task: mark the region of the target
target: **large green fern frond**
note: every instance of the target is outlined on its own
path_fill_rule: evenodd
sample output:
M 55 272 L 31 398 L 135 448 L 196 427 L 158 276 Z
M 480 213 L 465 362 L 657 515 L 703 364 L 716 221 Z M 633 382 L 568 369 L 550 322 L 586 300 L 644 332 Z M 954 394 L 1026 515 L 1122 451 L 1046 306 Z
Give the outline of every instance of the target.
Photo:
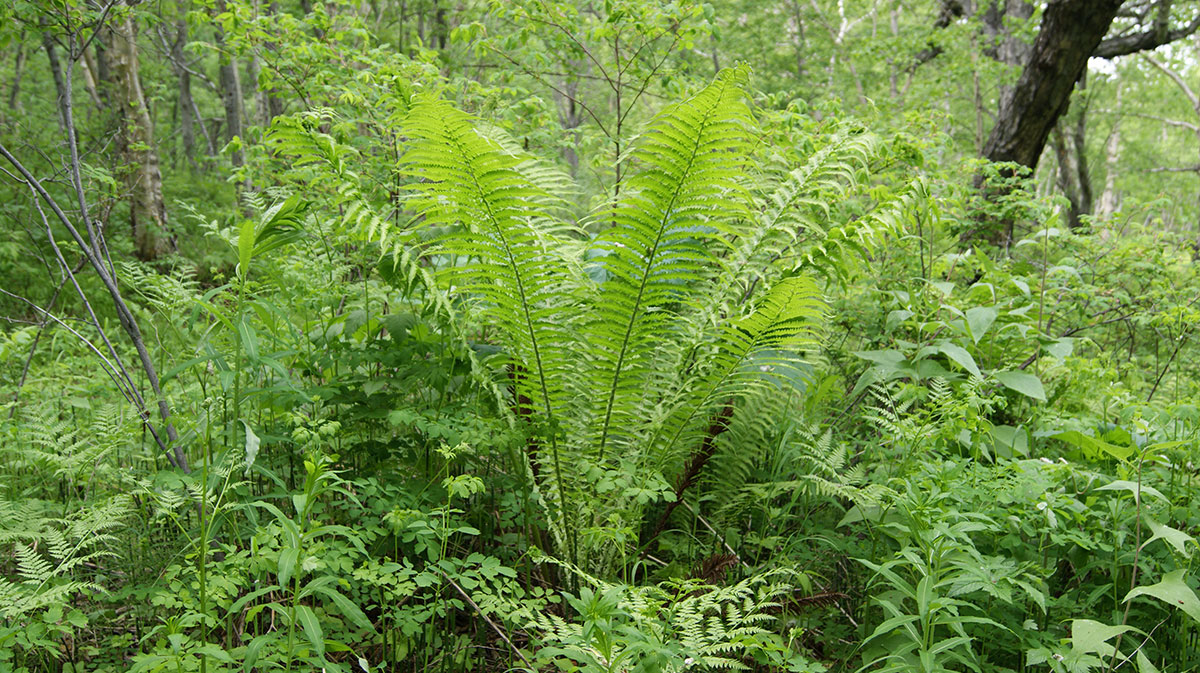
M 440 230 L 432 251 L 447 258 L 440 274 L 467 296 L 479 298 L 477 306 L 489 324 L 498 326 L 504 333 L 521 390 L 552 423 L 563 394 L 559 365 L 571 339 L 560 326 L 570 308 L 566 269 L 556 247 L 557 239 L 543 224 L 549 220 L 540 205 L 547 196 L 516 169 L 519 160 L 476 131 L 470 117 L 442 101 L 430 99 L 415 104 L 404 131 L 411 141 L 405 156 L 405 172 L 420 180 L 408 186 L 415 193 L 408 203 L 424 218 L 423 227 Z
M 804 359 L 804 353 L 815 348 L 817 331 L 823 316 L 824 304 L 816 284 L 809 277 L 795 276 L 783 279 L 768 290 L 753 311 L 746 317 L 726 324 L 716 347 L 705 364 L 700 376 L 688 377 L 679 389 L 687 397 L 677 407 L 677 412 L 664 429 L 665 444 L 656 453 L 658 470 L 677 457 L 680 450 L 696 444 L 704 433 L 711 431 L 707 419 L 720 405 L 742 400 L 758 392 L 786 396 L 792 388 L 791 378 Z
M 517 168 L 525 162 L 477 131 L 472 118 L 444 102 L 430 98 L 415 103 L 404 130 L 411 142 L 404 158 L 406 173 L 419 181 L 411 184 L 410 206 L 424 218 L 421 227 L 437 232 L 430 253 L 441 258 L 443 283 L 459 289 L 464 301 L 474 302 L 474 315 L 500 330 L 506 350 L 503 354 L 521 406 L 536 410 L 544 425 L 539 434 L 548 439 L 551 470 L 542 470 L 558 501 L 560 536 L 568 531 L 566 499 L 571 488 L 565 481 L 556 428 L 567 397 L 568 354 L 573 350 L 572 332 L 566 328 L 576 310 L 573 298 L 570 268 L 563 256 L 566 241 L 558 234 L 559 226 L 544 208 L 552 199 Z
M 748 141 L 747 127 L 751 117 L 741 87 L 747 76 L 745 68 L 723 71 L 712 84 L 691 99 L 662 112 L 641 140 L 632 160 L 645 168 L 622 186 L 624 196 L 609 215 L 614 226 L 601 237 L 596 246 L 605 253 L 600 262 L 606 276 L 589 330 L 595 363 L 593 389 L 599 392 L 592 431 L 598 460 L 602 462 L 614 429 L 628 427 L 640 420 L 636 401 L 645 391 L 647 362 L 670 314 L 670 306 L 684 301 L 698 279 L 707 275 L 718 262 L 713 247 L 725 245 L 745 209 L 746 194 L 741 182 Z

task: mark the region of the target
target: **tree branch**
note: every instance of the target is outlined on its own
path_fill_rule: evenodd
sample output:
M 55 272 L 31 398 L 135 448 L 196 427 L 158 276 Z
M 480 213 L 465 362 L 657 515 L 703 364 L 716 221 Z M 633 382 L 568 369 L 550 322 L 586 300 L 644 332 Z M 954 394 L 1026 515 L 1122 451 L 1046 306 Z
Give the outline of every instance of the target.
M 1092 53 L 1092 57 L 1111 59 L 1121 56 L 1155 48 L 1187 37 L 1197 32 L 1200 27 L 1200 13 L 1191 22 L 1179 28 L 1162 31 L 1157 28 L 1130 35 L 1118 36 L 1104 40 L 1100 44 Z

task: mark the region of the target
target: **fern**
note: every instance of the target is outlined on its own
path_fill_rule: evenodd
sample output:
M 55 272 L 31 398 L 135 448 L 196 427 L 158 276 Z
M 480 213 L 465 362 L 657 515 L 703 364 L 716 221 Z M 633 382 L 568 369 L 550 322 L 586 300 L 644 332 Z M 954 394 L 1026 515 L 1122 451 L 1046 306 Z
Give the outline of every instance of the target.
M 542 640 L 541 656 L 559 665 L 583 664 L 585 670 L 632 671 L 642 670 L 681 671 L 701 667 L 719 670 L 748 670 L 742 660 L 758 652 L 779 647 L 770 631 L 783 600 L 793 594 L 796 584 L 805 584 L 804 577 L 790 570 L 778 570 L 749 577 L 729 587 L 715 587 L 691 580 L 667 582 L 656 586 L 635 586 L 606 583 L 567 564 L 560 564 L 583 579 L 587 586 L 577 598 L 567 597 L 582 624 L 549 613 L 526 614 L 527 627 Z
M 0 502 L 0 544 L 11 545 L 16 571 L 0 579 L 0 618 L 14 620 L 43 608 L 70 602 L 75 593 L 102 590 L 97 584 L 85 578 L 84 567 L 101 558 L 115 555 L 106 548 L 117 540 L 111 531 L 123 525 L 123 520 L 130 510 L 129 496 L 116 496 L 64 517 L 48 516 L 47 505 L 37 500 L 25 500 L 19 504 L 5 500 Z
M 656 341 L 660 338 L 671 313 L 663 309 L 685 297 L 688 283 L 705 274 L 716 261 L 710 246 L 719 245 L 737 231 L 732 225 L 744 210 L 746 195 L 740 183 L 748 141 L 749 112 L 740 87 L 747 76 L 745 69 L 725 70 L 714 83 L 691 100 L 662 112 L 632 158 L 648 168 L 634 176 L 626 186 L 627 197 L 610 213 L 614 225 L 596 246 L 605 253 L 601 265 L 609 277 L 601 289 L 594 319 L 589 326 L 591 353 L 594 359 L 593 390 L 602 391 L 593 430 L 598 462 L 602 464 L 613 427 L 626 427 L 640 420 L 641 410 L 632 401 L 637 400 Z
M 805 232 L 821 230 L 820 238 L 857 241 L 865 251 L 893 229 L 900 196 L 853 222 L 838 223 L 822 203 L 860 188 L 883 149 L 877 138 L 847 126 L 799 166 L 756 173 L 749 164 L 755 121 L 742 91 L 749 72 L 739 68 L 725 71 L 696 95 L 659 113 L 625 159 L 632 175 L 620 185 L 620 196 L 592 214 L 585 232 L 564 220 L 576 191 L 562 173 L 535 161 L 505 134 L 429 95 L 411 96 L 404 90 L 389 105 L 389 118 L 401 121 L 402 150 L 395 186 L 368 183 L 353 171 L 359 152 L 338 139 L 339 120 L 329 109 L 278 121 L 270 140 L 296 173 L 337 206 L 343 225 L 392 252 L 392 262 L 381 267 L 405 292 L 417 292 L 461 345 L 479 333 L 498 343 L 499 354 L 484 361 L 468 348 L 476 380 L 489 389 L 512 422 L 528 422 L 530 434 L 522 467 L 536 482 L 557 549 L 585 553 L 595 571 L 609 571 L 621 552 L 602 531 L 612 526 L 638 528 L 653 501 L 682 495 L 730 452 L 760 457 L 765 432 L 743 447 L 721 438 L 726 433 L 761 422 L 765 400 L 792 397 L 803 376 L 800 366 L 819 350 L 820 288 L 807 274 L 779 267 L 780 257 L 822 259 L 823 253 L 804 242 Z M 595 548 L 578 550 L 579 532 L 596 531 L 583 542 Z

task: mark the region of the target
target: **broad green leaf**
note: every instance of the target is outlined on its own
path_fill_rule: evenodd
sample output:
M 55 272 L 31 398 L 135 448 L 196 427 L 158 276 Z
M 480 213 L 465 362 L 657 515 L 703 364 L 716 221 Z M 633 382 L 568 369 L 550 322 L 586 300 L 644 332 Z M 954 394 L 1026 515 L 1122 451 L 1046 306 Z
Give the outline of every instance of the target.
M 238 260 L 239 262 L 237 271 L 238 275 L 244 277 L 248 270 L 250 261 L 252 257 L 255 244 L 256 228 L 254 221 L 247 218 L 242 224 L 239 231 L 238 240 Z
M 277 574 L 280 586 L 286 587 L 294 572 L 299 558 L 300 549 L 293 547 L 289 547 L 280 551 L 277 566 Z
M 375 632 L 375 627 L 358 606 L 332 587 L 321 587 L 316 590 L 322 594 L 331 599 L 341 613 L 359 626 L 369 631 Z
M 195 653 L 216 659 L 223 662 L 233 664 L 235 661 L 232 656 L 216 644 L 209 643 L 196 648 Z
M 1187 543 L 1196 541 L 1191 536 L 1181 531 L 1166 525 L 1160 524 L 1147 516 L 1146 522 L 1149 527 L 1153 531 L 1153 535 L 1143 546 L 1147 545 L 1155 540 L 1161 539 L 1165 541 L 1178 551 L 1182 555 L 1190 558 L 1191 554 L 1191 550 Z
M 1021 371 L 1001 371 L 994 374 L 997 380 L 1008 388 L 1040 401 L 1046 401 L 1045 392 L 1041 381 L 1037 376 Z
M 994 307 L 974 307 L 967 310 L 965 314 L 971 337 L 974 342 L 978 343 L 998 317 L 998 310 Z
M 905 360 L 903 353 L 899 351 L 890 349 L 888 350 L 866 351 L 859 351 L 853 352 L 856 356 L 870 361 L 885 367 L 894 368 L 902 364 Z
M 1068 337 L 1063 337 L 1055 340 L 1043 345 L 1043 349 L 1049 354 L 1059 360 L 1064 360 L 1072 354 L 1075 339 Z
M 323 658 L 325 651 L 325 644 L 323 636 L 323 632 L 319 621 L 310 607 L 303 605 L 296 605 L 295 612 L 297 621 L 301 626 L 308 640 L 313 646 L 318 658 Z
M 1112 655 L 1114 648 L 1107 641 L 1122 633 L 1137 630 L 1130 625 L 1109 626 L 1102 623 L 1086 619 L 1077 619 L 1072 621 L 1071 634 L 1072 649 L 1080 653 L 1098 653 L 1104 656 Z
M 1096 489 L 1101 491 L 1112 490 L 1122 490 L 1129 491 L 1137 498 L 1139 493 L 1153 496 L 1166 502 L 1170 501 L 1159 491 L 1152 487 L 1125 480 L 1116 480 Z
M 1053 437 L 1084 450 L 1090 456 L 1098 456 L 1101 452 L 1106 453 L 1120 460 L 1125 460 L 1134 454 L 1135 450 L 1133 447 L 1109 443 L 1101 439 L 1089 436 L 1077 431 L 1072 430 L 1053 435 Z
M 946 355 L 974 376 L 981 377 L 982 375 L 973 358 L 967 350 L 949 341 L 944 341 L 938 344 L 938 350 Z
M 257 362 L 259 356 L 258 339 L 255 331 L 246 316 L 243 316 L 237 325 L 240 342 L 242 348 L 250 362 Z
M 1181 569 L 1167 574 L 1163 577 L 1162 581 L 1155 585 L 1137 587 L 1130 591 L 1125 598 L 1126 602 L 1136 597 L 1144 595 L 1152 596 L 1166 603 L 1182 610 L 1195 620 L 1200 623 L 1200 599 L 1184 580 L 1185 571 Z
M 275 633 L 267 633 L 255 637 L 246 648 L 242 655 L 243 661 L 243 672 L 250 673 L 255 667 L 261 652 L 266 645 L 276 639 Z

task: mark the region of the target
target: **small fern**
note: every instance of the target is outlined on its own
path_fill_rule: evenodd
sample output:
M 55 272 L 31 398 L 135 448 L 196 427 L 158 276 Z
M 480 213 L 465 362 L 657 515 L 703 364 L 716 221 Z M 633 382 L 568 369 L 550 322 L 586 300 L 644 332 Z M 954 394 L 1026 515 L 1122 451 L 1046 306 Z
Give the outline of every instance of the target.
M 103 557 L 115 555 L 106 548 L 117 540 L 112 531 L 122 525 L 131 508 L 129 496 L 115 496 L 65 516 L 50 516 L 49 506 L 37 500 L 23 500 L 20 504 L 6 500 L 0 501 L 0 544 L 10 548 L 15 565 L 12 572 L 0 577 L 0 617 L 13 621 L 46 607 L 71 603 L 76 593 L 101 590 L 99 586 L 88 578 L 85 566 Z

